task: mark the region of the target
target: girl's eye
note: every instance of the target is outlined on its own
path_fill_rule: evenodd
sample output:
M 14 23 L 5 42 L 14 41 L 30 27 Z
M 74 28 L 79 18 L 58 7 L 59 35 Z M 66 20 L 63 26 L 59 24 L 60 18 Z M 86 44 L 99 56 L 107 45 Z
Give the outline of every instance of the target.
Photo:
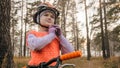
M 44 14 L 44 16 L 50 16 L 51 18 L 55 18 L 55 16 L 54 15 Z
M 51 15 L 51 18 L 55 18 L 55 16 L 53 15 Z
M 48 14 L 44 14 L 44 16 L 48 16 Z

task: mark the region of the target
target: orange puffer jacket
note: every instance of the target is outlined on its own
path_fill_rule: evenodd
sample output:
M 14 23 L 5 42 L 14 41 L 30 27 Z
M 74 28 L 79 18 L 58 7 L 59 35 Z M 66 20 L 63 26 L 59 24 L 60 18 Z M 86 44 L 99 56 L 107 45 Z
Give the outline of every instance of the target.
M 56 38 L 52 40 L 52 42 L 47 45 L 43 48 L 39 50 L 31 50 L 31 59 L 28 64 L 28 65 L 32 65 L 36 66 L 40 64 L 42 62 L 46 62 L 55 57 L 59 56 L 60 54 L 60 45 L 59 40 L 56 36 Z M 33 34 L 37 37 L 42 37 L 48 34 L 47 32 L 41 32 L 31 31 L 26 35 L 31 34 Z M 56 64 L 54 63 L 52 64 L 50 65 L 52 66 Z M 27 46 L 29 46 L 28 43 Z M 27 39 L 26 38 L 26 40 L 27 40 Z

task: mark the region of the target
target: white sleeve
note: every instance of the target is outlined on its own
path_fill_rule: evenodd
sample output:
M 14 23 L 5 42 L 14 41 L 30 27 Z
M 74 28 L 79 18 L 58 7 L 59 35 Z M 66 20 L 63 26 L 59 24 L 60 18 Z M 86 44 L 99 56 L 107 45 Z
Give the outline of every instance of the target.
M 39 50 L 46 46 L 48 44 L 55 38 L 55 34 L 53 33 L 51 33 L 47 35 L 42 37 L 37 37 L 33 34 L 29 34 L 28 37 L 27 41 L 28 43 L 28 48 L 32 49 L 30 50 L 35 50 L 35 49 Z
M 60 41 L 62 54 L 68 53 L 74 51 L 74 48 L 70 42 L 69 44 L 69 41 L 62 35 L 58 38 L 60 38 Z

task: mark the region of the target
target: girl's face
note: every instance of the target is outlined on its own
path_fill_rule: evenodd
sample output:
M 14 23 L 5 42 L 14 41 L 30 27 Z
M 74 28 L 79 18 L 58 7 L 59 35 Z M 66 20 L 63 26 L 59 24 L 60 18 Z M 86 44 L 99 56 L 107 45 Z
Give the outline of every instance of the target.
M 41 25 L 43 25 L 47 27 L 52 26 L 50 25 L 54 25 L 55 17 L 55 15 L 53 13 L 49 12 L 44 12 L 40 17 L 40 21 Z

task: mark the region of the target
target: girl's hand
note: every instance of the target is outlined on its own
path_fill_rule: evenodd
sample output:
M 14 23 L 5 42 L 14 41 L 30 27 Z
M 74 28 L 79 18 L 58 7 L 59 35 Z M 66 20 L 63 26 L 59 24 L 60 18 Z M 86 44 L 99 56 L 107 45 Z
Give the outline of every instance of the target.
M 60 27 L 56 25 L 54 25 L 50 26 L 56 28 L 56 31 L 55 32 L 57 36 L 63 35 L 62 34 L 62 32 Z
M 61 36 L 62 34 L 62 32 L 60 28 L 58 27 L 55 28 L 57 29 L 56 34 L 57 36 Z
M 56 33 L 56 28 L 51 26 L 50 25 L 48 32 L 51 33 Z

